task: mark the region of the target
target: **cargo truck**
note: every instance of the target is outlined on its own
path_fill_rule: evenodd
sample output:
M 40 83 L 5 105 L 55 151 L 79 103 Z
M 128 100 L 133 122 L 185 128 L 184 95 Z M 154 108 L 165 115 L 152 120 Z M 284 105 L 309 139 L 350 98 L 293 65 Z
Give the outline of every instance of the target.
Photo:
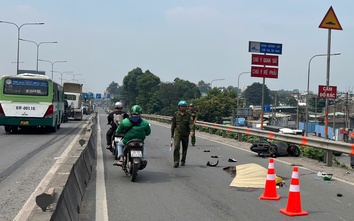
M 63 83 L 64 97 L 67 101 L 69 106 L 69 118 L 74 118 L 74 120 L 82 120 L 83 116 L 83 106 L 82 93 L 82 89 L 83 85 L 81 83 L 65 82 Z

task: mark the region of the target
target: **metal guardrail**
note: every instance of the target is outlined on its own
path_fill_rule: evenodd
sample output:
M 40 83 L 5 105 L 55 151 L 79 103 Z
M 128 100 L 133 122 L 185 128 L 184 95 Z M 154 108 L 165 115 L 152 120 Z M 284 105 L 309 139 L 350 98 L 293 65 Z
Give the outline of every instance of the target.
M 239 141 L 242 141 L 242 134 L 256 136 L 269 139 L 287 142 L 294 143 L 300 145 L 304 145 L 308 146 L 322 149 L 327 151 L 327 154 L 325 154 L 325 161 L 327 166 L 332 166 L 332 155 L 333 151 L 345 153 L 349 154 L 353 156 L 354 154 L 354 144 L 337 141 L 329 140 L 324 138 L 310 137 L 295 135 L 282 134 L 280 133 L 251 128 L 219 124 L 200 121 L 196 121 L 197 126 L 205 127 L 209 128 L 209 133 L 213 133 L 213 130 L 223 130 L 223 136 L 226 137 L 226 132 L 233 132 L 238 134 Z M 171 122 L 172 117 L 168 116 L 154 115 L 148 115 L 143 115 L 144 118 L 154 120 L 166 122 Z

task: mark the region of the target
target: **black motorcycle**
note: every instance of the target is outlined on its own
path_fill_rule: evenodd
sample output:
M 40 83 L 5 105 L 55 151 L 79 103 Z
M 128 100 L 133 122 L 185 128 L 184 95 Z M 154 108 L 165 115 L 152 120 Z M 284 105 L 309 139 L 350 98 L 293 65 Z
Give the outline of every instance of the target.
M 122 168 L 126 175 L 130 176 L 130 180 L 134 183 L 138 174 L 138 170 L 142 170 L 146 167 L 147 163 L 147 161 L 142 159 L 144 142 L 142 140 L 138 139 L 133 139 L 126 143 L 123 149 L 124 157 L 124 161 L 122 165 Z
M 260 141 L 254 142 L 250 148 L 251 151 L 255 152 L 260 156 L 265 157 L 269 157 L 288 156 L 292 156 L 299 157 L 301 153 L 299 147 L 292 143 L 284 142 L 282 141 L 274 143 L 270 142 L 266 140 L 262 140 L 264 141 Z

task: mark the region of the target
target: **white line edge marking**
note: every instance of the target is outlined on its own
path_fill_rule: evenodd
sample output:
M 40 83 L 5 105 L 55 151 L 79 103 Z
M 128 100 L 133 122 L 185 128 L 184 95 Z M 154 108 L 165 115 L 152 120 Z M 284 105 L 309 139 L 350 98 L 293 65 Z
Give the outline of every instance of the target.
M 57 160 L 44 177 L 34 191 L 27 200 L 23 207 L 21 209 L 13 220 L 14 221 L 20 221 L 27 220 L 36 206 L 35 199 L 36 196 L 42 194 L 47 188 L 50 182 L 53 178 L 56 173 L 57 175 L 57 172 L 60 167 L 67 158 L 68 157 L 68 153 L 73 149 L 75 143 L 77 143 L 78 139 L 81 135 L 81 131 L 88 125 L 84 123 L 81 129 L 79 134 L 75 137 L 68 147 L 62 154 L 59 158 L 56 158 Z
M 96 181 L 96 216 L 95 220 L 98 221 L 108 221 L 108 214 L 105 183 L 104 174 L 103 149 L 102 151 L 101 143 L 102 141 L 100 124 L 99 117 L 98 113 L 97 115 L 97 146 L 96 144 L 97 152 L 97 165 L 96 170 L 97 174 Z

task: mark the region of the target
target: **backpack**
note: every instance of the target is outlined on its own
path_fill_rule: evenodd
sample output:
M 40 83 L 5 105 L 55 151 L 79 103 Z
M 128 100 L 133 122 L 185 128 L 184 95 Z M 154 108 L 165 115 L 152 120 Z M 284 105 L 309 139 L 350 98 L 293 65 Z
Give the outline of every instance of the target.
M 120 114 L 113 114 L 113 121 L 118 127 L 119 125 L 123 120 L 124 114 L 124 113 Z

